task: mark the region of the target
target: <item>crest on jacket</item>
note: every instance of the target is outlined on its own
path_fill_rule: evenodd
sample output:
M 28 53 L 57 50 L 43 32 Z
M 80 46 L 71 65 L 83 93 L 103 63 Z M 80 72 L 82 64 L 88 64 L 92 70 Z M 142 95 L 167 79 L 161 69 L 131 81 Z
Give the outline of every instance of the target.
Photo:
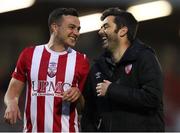
M 125 70 L 126 74 L 130 74 L 130 73 L 132 69 L 132 64 L 129 64 L 125 66 Z

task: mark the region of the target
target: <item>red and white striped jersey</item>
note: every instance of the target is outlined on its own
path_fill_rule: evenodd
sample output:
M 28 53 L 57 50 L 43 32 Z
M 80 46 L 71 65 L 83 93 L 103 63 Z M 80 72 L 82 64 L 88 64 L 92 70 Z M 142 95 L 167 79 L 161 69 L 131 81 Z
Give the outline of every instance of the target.
M 12 75 L 12 76 L 18 80 L 25 82 L 27 81 L 26 100 L 24 116 L 24 131 L 27 132 L 79 132 L 78 125 L 78 116 L 76 108 L 76 103 L 70 103 L 62 101 L 61 93 L 72 86 L 76 86 L 82 91 L 89 69 L 89 64 L 88 60 L 86 56 L 70 48 L 66 51 L 62 52 L 57 52 L 53 51 L 46 46 L 48 45 L 40 45 L 35 47 L 25 48 L 20 55 L 17 63 L 16 68 Z

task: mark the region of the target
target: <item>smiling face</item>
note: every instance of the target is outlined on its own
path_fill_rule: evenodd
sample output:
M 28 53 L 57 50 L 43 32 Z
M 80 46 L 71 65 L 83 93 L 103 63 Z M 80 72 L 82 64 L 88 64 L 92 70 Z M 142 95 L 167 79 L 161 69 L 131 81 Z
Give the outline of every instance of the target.
M 56 23 L 52 24 L 54 25 L 54 31 L 53 29 L 54 34 L 54 38 L 56 43 L 64 46 L 65 47 L 70 47 L 68 46 L 72 47 L 75 46 L 75 45 L 80 34 L 79 32 L 80 28 L 80 22 L 78 18 L 79 17 L 68 15 L 67 16 L 63 15 L 62 18 L 62 19 L 58 24 Z
M 110 16 L 106 17 L 103 21 L 103 23 L 101 29 L 99 30 L 99 34 L 101 37 L 103 41 L 103 47 L 108 49 L 108 50 L 112 51 L 118 47 L 117 42 L 118 44 L 118 34 L 114 31 L 116 31 L 116 24 L 114 22 L 115 17 L 113 16 Z

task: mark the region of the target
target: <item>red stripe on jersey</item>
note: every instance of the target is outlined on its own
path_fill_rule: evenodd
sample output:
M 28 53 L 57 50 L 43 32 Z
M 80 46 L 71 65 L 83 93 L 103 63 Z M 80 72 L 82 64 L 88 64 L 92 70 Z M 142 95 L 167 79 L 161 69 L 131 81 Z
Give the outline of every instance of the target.
M 80 90 L 82 92 L 84 88 L 83 89 L 86 80 L 87 74 L 89 70 L 89 63 L 87 59 L 84 55 L 85 54 L 82 54 L 78 52 L 77 51 L 76 61 L 75 70 L 75 74 L 72 85 L 78 87 Z M 72 103 L 70 107 L 70 113 L 69 124 L 69 128 L 70 132 L 75 132 L 75 122 L 76 112 L 75 114 L 76 103 Z M 78 84 L 78 86 L 76 85 L 77 81 L 79 81 Z
M 29 73 L 27 75 L 28 87 L 26 91 L 28 91 L 27 94 L 27 98 L 25 110 L 26 114 L 26 127 L 25 131 L 27 128 L 27 132 L 32 132 L 32 128 L 31 115 L 30 116 L 31 112 L 30 108 L 31 102 L 31 83 L 30 74 L 31 72 L 32 58 L 35 47 L 31 48 L 26 54 L 28 55 L 28 59 L 26 60 L 27 68 L 28 70 L 29 68 Z
M 71 103 L 70 108 L 70 112 L 69 117 L 70 115 L 69 120 L 69 131 L 71 132 L 75 132 L 75 126 L 74 128 L 75 124 L 75 114 L 76 116 L 75 111 L 76 104 L 75 103 Z M 76 52 L 76 59 L 75 70 L 74 74 L 75 73 L 74 75 L 79 75 L 78 73 L 79 65 L 78 67 L 79 62 L 83 61 L 79 59 L 82 58 L 79 56 L 82 56 L 80 53 Z M 78 83 L 76 82 L 80 79 L 76 79 L 79 77 L 80 78 L 79 76 L 74 76 L 72 84 L 72 86 L 77 87 L 79 86 L 75 85 Z
M 44 126 L 45 110 L 45 96 L 37 96 L 37 132 L 44 132 Z M 44 49 L 43 51 L 41 60 L 39 70 L 38 76 L 38 80 L 45 80 L 46 82 L 47 77 L 48 63 L 49 65 L 50 54 Z M 39 90 L 39 85 L 38 88 Z M 46 90 L 45 91 L 46 93 Z
M 87 58 L 84 54 L 81 54 L 77 52 L 77 60 L 76 58 L 77 61 L 76 66 L 76 70 L 78 74 L 80 82 L 78 83 L 78 87 L 82 93 L 82 90 L 83 92 L 85 82 L 89 71 L 89 62 Z
M 62 106 L 62 98 L 58 97 L 54 97 L 54 105 L 53 120 L 53 132 L 61 132 L 61 122 Z M 62 81 L 62 83 L 63 83 L 65 79 L 65 73 L 67 61 L 67 54 L 63 55 L 60 55 L 59 57 L 57 71 L 58 74 L 56 76 L 56 84 L 58 81 Z
M 76 104 L 75 103 L 71 103 L 70 109 L 70 113 L 69 126 L 69 131 L 71 132 L 75 132 L 75 126 L 74 128 L 75 122 L 74 124 L 75 118 L 75 110 Z

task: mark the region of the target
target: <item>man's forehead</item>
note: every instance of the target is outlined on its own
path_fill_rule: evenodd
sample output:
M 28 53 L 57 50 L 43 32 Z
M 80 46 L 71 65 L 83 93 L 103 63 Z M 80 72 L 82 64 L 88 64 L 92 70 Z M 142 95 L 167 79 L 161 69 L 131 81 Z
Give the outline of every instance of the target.
M 73 23 L 79 24 L 80 22 L 78 17 L 69 15 L 65 16 L 67 15 L 63 15 L 63 20 L 64 22 Z
M 107 16 L 102 22 L 102 24 L 104 24 L 108 23 L 108 21 Z
M 80 21 L 78 17 L 76 16 L 67 15 L 63 15 L 63 16 L 62 20 L 61 25 L 66 26 L 71 26 L 79 28 L 77 29 L 79 30 L 81 28 L 80 23 Z
M 105 24 L 113 21 L 115 17 L 113 16 L 107 16 L 103 21 L 102 23 Z

